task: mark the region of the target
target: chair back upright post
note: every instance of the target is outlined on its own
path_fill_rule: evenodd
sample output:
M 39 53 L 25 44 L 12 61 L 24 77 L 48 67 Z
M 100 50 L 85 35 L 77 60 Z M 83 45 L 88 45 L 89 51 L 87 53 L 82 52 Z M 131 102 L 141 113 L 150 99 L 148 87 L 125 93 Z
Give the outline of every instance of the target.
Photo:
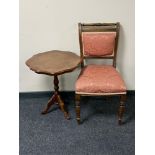
M 81 68 L 85 67 L 84 66 L 84 61 L 85 59 L 94 58 L 108 59 L 112 59 L 113 60 L 113 64 L 112 64 L 116 69 L 116 60 L 118 44 L 119 32 L 120 26 L 119 22 L 115 23 L 80 23 L 78 24 L 79 30 L 79 37 L 80 51 L 80 55 L 83 60 L 82 60 L 81 64 Z M 104 41 L 102 38 L 104 38 L 104 35 L 109 33 L 109 34 L 111 33 L 115 34 L 113 50 L 111 54 L 96 54 L 98 55 L 92 54 L 87 54 L 85 53 L 84 40 L 84 35 L 85 33 L 88 37 L 87 38 L 96 33 L 97 35 L 100 34 L 102 35 L 98 41 L 101 43 L 102 39 Z M 91 43 L 89 39 L 90 47 L 96 45 L 91 45 Z M 92 39 L 94 38 L 89 38 Z M 93 41 L 92 43 L 94 44 Z M 90 49 L 89 46 L 88 48 Z M 103 43 L 104 45 L 104 42 Z M 102 48 L 102 45 L 101 46 Z

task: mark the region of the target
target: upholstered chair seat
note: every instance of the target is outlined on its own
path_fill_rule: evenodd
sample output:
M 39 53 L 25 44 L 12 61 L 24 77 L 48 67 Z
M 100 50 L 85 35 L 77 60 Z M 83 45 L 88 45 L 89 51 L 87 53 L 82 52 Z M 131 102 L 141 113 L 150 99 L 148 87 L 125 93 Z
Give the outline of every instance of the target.
M 75 89 L 76 89 L 76 93 L 107 93 L 111 94 L 116 93 L 118 94 L 119 92 L 121 93 L 126 92 L 126 87 L 124 82 L 119 73 L 113 66 L 101 65 L 88 65 L 83 68 L 76 82 Z

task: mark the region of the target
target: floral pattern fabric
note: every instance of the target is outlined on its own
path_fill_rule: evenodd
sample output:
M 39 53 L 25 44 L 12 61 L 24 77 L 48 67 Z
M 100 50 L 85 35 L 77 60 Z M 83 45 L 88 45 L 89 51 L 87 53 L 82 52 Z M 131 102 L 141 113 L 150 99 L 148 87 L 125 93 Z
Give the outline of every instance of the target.
M 126 87 L 124 82 L 119 73 L 113 66 L 99 65 L 89 65 L 85 67 L 84 67 L 81 72 L 76 82 L 76 84 L 75 86 L 76 92 L 96 93 L 111 93 L 126 92 Z
M 82 32 L 82 37 L 83 51 L 84 55 L 91 56 L 99 56 L 112 55 L 113 53 L 115 43 L 116 33 L 117 32 Z

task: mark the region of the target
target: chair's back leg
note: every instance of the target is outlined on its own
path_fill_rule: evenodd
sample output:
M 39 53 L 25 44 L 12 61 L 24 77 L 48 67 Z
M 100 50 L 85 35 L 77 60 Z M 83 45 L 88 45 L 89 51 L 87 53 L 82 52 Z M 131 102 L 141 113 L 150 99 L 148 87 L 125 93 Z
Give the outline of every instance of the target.
M 118 124 L 121 125 L 122 123 L 122 119 L 125 109 L 125 108 L 126 94 L 124 94 L 120 96 L 120 104 L 118 114 Z
M 79 125 L 80 123 L 80 95 L 79 94 L 75 94 L 75 98 L 76 108 L 76 119 Z

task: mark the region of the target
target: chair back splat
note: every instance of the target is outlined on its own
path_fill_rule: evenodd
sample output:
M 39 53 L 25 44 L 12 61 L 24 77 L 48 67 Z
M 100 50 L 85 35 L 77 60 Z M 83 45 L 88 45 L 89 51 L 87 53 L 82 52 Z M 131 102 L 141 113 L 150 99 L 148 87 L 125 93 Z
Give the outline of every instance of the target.
M 119 22 L 116 23 L 90 23 L 84 24 L 86 23 L 80 23 L 78 24 L 79 28 L 79 34 L 80 52 L 81 58 L 83 58 L 83 60 L 81 64 L 81 67 L 84 67 L 84 59 L 91 58 L 92 58 L 113 59 L 113 65 L 116 69 L 116 59 L 118 43 L 119 31 L 120 26 Z

